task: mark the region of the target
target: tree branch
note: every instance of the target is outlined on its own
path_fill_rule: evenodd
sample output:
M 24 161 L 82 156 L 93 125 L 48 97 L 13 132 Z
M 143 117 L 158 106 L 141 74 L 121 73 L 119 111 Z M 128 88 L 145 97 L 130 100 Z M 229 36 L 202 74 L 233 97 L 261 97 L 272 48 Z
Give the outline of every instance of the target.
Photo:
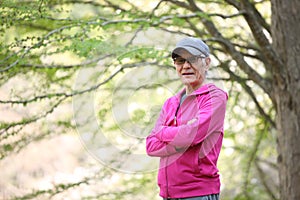
M 249 158 L 247 163 L 246 164 L 245 177 L 243 181 L 244 182 L 243 186 L 243 190 L 245 195 L 248 199 L 250 199 L 248 193 L 249 176 L 252 163 L 254 163 L 257 155 L 258 150 L 262 140 L 263 134 L 264 133 L 258 133 L 257 135 L 256 133 L 256 138 L 254 138 L 254 142 L 253 147 L 248 154 L 250 155 L 246 156 Z
M 215 26 L 213 22 L 204 18 L 200 18 L 202 22 L 208 31 L 214 38 L 215 40 L 219 42 L 222 47 L 226 50 L 238 64 L 243 71 L 257 84 L 274 100 L 273 89 L 271 83 L 267 80 L 263 78 L 254 70 L 251 67 L 244 59 L 243 55 L 238 51 L 236 50 L 234 45 L 229 41 L 225 38 L 222 35 Z M 193 0 L 189 0 L 190 4 L 190 10 L 194 12 L 199 12 L 203 13 L 203 11 L 197 6 Z
M 37 121 L 45 117 L 49 114 L 53 112 L 55 108 L 59 106 L 61 102 L 65 100 L 66 98 L 67 97 L 62 97 L 64 98 L 59 99 L 51 108 L 42 114 L 26 119 L 20 120 L 22 121 L 17 122 L 2 124 L 1 123 L 0 130 L 0 135 L 4 134 L 6 132 L 10 129 L 14 127 L 25 125 L 36 122 Z
M 3 104 L 24 104 L 24 105 L 44 99 L 48 99 L 61 97 L 66 98 L 71 97 L 89 92 L 91 92 L 97 89 L 101 86 L 105 84 L 115 77 L 117 74 L 121 72 L 125 69 L 131 68 L 144 66 L 147 65 L 153 65 L 158 66 L 161 68 L 170 68 L 170 66 L 166 65 L 161 65 L 157 62 L 156 61 L 154 62 L 145 62 L 135 63 L 125 64 L 117 70 L 106 79 L 99 83 L 89 88 L 83 90 L 75 91 L 68 93 L 62 92 L 64 93 L 53 93 L 36 96 L 30 99 L 24 100 L 0 100 L 0 103 Z
M 277 170 L 278 172 L 279 167 L 278 169 L 278 164 L 264 159 L 262 159 L 258 156 L 256 159 L 258 160 L 256 161 L 263 163 L 267 165 L 275 170 Z
M 34 191 L 31 193 L 27 194 L 23 196 L 16 197 L 12 198 L 15 200 L 24 199 L 33 199 L 46 194 L 50 195 L 50 199 L 55 195 L 63 192 L 67 190 L 72 188 L 77 187 L 83 184 L 87 184 L 90 178 L 86 178 L 78 182 L 66 184 L 60 184 L 54 185 L 54 188 L 52 189 L 44 190 L 40 190 Z
M 17 59 L 6 67 L 2 69 L 0 69 L 0 73 L 2 73 L 9 70 L 17 65 L 32 49 L 37 48 L 43 45 L 46 40 L 51 36 L 63 30 L 82 26 L 82 24 L 76 22 L 76 23 L 69 25 L 63 26 L 59 28 L 53 30 L 48 33 L 39 41 L 31 46 L 27 47 L 22 54 L 18 56 L 18 59 Z M 139 18 L 141 19 L 125 20 L 113 20 L 109 21 L 109 20 L 103 22 L 93 21 L 89 21 L 85 23 L 88 25 L 95 25 L 106 26 L 111 24 L 126 23 L 124 24 L 133 23 L 149 22 L 149 20 L 145 18 Z M 100 19 L 103 20 L 103 18 Z
M 276 124 L 269 115 L 265 112 L 263 108 L 259 103 L 254 92 L 252 90 L 247 84 L 245 80 L 241 79 L 240 77 L 236 75 L 227 67 L 225 68 L 223 67 L 228 74 L 229 72 L 230 77 L 231 77 L 230 79 L 234 80 L 240 83 L 241 85 L 252 99 L 255 104 L 257 108 L 259 113 L 268 121 L 273 128 L 276 128 Z
M 273 73 L 278 78 L 279 84 L 283 86 L 284 88 L 285 82 L 285 81 L 282 75 L 282 71 L 284 70 L 283 63 L 279 56 L 276 53 L 271 44 L 266 36 L 263 31 L 264 25 L 267 22 L 261 22 L 262 18 L 261 16 L 254 6 L 247 0 L 241 0 L 239 4 L 232 0 L 225 0 L 229 3 L 233 5 L 239 10 L 245 10 L 246 12 L 244 15 L 245 20 L 246 20 L 251 30 L 256 41 L 259 45 L 262 50 L 261 52 L 266 58 L 268 62 L 264 64 L 268 70 L 269 71 Z M 269 28 L 270 27 L 267 27 L 267 28 L 270 33 Z
M 105 55 L 89 60 L 85 61 L 79 64 L 69 65 L 41 65 L 28 63 L 20 64 L 21 67 L 27 67 L 41 69 L 64 69 L 79 68 L 83 66 L 84 66 L 99 62 L 99 61 L 110 57 L 114 55 L 112 54 L 107 54 L 109 55 Z M 1 99 L 0 102 L 1 104 Z
M 185 9 L 190 10 L 190 7 L 187 3 L 179 1 L 173 0 L 166 0 L 166 2 L 169 2 L 173 4 L 179 6 L 177 7 L 187 8 Z
M 266 179 L 266 174 L 263 170 L 259 165 L 258 161 L 256 159 L 254 163 L 259 175 L 259 178 L 267 193 L 272 200 L 279 200 L 277 199 L 275 194 L 272 190 L 268 184 L 267 180 Z

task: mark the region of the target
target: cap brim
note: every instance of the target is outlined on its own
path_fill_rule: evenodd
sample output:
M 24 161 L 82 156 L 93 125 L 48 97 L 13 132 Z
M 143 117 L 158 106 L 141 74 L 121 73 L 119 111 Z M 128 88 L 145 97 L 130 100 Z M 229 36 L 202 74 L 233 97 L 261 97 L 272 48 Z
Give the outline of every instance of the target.
M 180 55 L 180 53 L 182 50 L 186 50 L 187 51 L 191 54 L 194 55 L 194 56 L 203 54 L 202 52 L 192 47 L 185 47 L 187 46 L 183 47 L 183 46 L 181 47 L 176 47 L 173 51 L 172 53 L 175 54 Z

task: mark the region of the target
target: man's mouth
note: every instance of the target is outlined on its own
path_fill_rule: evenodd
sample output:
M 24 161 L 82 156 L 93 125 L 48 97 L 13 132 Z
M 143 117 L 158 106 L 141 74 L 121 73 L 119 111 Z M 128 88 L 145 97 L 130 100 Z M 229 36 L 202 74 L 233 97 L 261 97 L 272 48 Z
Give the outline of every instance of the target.
M 182 73 L 183 76 L 192 75 L 194 75 L 194 73 Z

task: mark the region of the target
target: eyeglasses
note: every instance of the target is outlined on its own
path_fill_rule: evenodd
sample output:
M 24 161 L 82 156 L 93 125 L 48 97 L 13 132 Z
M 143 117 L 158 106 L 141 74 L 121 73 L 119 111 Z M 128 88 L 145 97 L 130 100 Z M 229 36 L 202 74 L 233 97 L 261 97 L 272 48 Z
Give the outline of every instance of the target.
M 186 59 L 181 57 L 177 57 L 173 58 L 174 64 L 177 65 L 183 65 L 186 61 L 191 64 L 195 64 L 197 63 L 199 58 L 204 58 L 206 57 L 202 55 L 200 56 L 194 56 L 187 58 Z

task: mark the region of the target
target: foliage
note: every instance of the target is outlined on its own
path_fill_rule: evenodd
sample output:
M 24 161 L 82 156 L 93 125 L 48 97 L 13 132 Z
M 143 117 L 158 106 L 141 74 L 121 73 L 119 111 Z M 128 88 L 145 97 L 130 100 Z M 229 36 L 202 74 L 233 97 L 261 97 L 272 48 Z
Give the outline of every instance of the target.
M 105 0 L 93 1 L 77 0 L 73 1 L 39 0 L 2 0 L 0 10 L 1 23 L 0 28 L 0 106 L 1 110 L 0 139 L 0 167 L 7 168 L 11 160 L 23 167 L 22 157 L 32 159 L 32 148 L 51 140 L 60 141 L 65 134 L 77 137 L 74 131 L 85 130 L 85 125 L 96 118 L 98 127 L 108 140 L 124 152 L 125 157 L 137 151 L 144 151 L 143 139 L 149 132 L 154 123 L 161 105 L 166 98 L 177 91 L 180 87 L 172 66 L 169 50 L 180 37 L 193 35 L 204 39 L 211 48 L 213 63 L 209 78 L 228 90 L 229 96 L 224 145 L 219 165 L 222 176 L 222 199 L 278 199 L 278 186 L 276 160 L 275 142 L 276 126 L 274 122 L 275 113 L 272 96 L 268 91 L 270 87 L 270 65 L 262 51 L 261 45 L 256 42 L 254 32 L 245 18 L 250 11 L 264 31 L 266 37 L 270 39 L 270 1 L 181 1 L 173 0 L 151 1 Z M 2 172 L 14 172 L 19 174 L 8 173 L 0 182 L 0 193 L 13 199 L 51 198 L 56 199 L 78 195 L 83 199 L 145 199 L 158 199 L 155 173 L 130 174 L 117 172 L 94 161 L 95 154 L 88 156 L 84 150 L 89 151 L 87 146 L 80 150 L 67 152 L 65 157 L 74 157 L 72 165 L 74 169 L 84 165 L 81 175 L 71 172 L 71 177 L 80 177 L 75 180 L 71 178 L 61 181 L 50 181 L 60 169 L 50 172 L 48 167 L 42 165 L 34 171 L 42 170 L 42 176 L 21 179 L 19 168 L 15 166 Z M 84 102 L 90 102 L 91 97 L 94 110 L 90 115 Z M 41 156 L 50 157 L 51 149 L 43 149 Z M 119 108 L 123 107 L 128 109 L 128 116 L 124 118 Z M 129 139 L 120 133 L 134 133 L 133 137 Z M 83 116 L 81 121 L 75 116 L 78 109 Z M 64 140 L 61 147 L 63 154 L 68 141 Z M 123 161 L 124 157 L 111 157 Z M 46 163 L 51 164 L 54 160 L 49 159 Z M 73 141 L 72 145 L 76 147 L 79 144 Z M 24 190 L 20 185 L 29 185 Z M 40 187 L 39 183 L 49 182 Z M 92 136 L 98 138 L 96 131 Z

